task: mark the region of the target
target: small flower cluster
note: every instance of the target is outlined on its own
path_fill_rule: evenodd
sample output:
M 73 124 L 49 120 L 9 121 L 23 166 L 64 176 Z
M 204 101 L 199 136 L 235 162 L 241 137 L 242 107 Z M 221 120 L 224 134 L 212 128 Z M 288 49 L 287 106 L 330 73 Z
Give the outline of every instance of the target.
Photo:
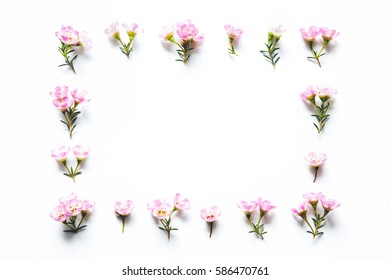
M 337 94 L 337 90 L 328 86 L 324 84 L 319 86 L 313 85 L 309 86 L 306 91 L 302 92 L 300 96 L 305 103 L 309 105 L 313 105 L 316 110 L 316 114 L 311 115 L 317 119 L 318 125 L 314 123 L 314 127 L 315 126 L 319 134 L 320 134 L 324 127 L 330 116 L 328 113 L 327 113 L 332 100 L 334 99 L 335 94 Z
M 76 122 L 78 117 L 81 112 L 77 108 L 79 104 L 90 101 L 87 91 L 80 91 L 76 89 L 70 92 L 68 86 L 57 86 L 50 94 L 53 98 L 53 104 L 56 108 L 60 110 L 63 115 L 63 120 L 60 121 L 67 126 L 67 128 L 71 139 L 74 130 L 76 126 Z
M 310 152 L 309 154 L 305 156 L 305 160 L 310 164 L 310 166 L 314 168 L 314 176 L 313 183 L 316 181 L 318 170 L 321 165 L 327 160 L 327 158 L 326 154 L 322 153 L 320 153 Z
M 286 30 L 286 27 L 282 26 L 281 24 L 270 29 L 268 33 L 268 39 L 267 43 L 265 43 L 266 48 L 267 46 L 267 50 L 260 50 L 260 51 L 263 55 L 273 66 L 275 68 L 277 62 L 279 61 L 280 57 L 277 52 L 279 49 L 277 45 L 283 34 Z
M 224 27 L 227 33 L 229 40 L 229 49 L 228 47 L 229 54 L 236 55 L 236 56 L 238 55 L 235 50 L 234 47 L 233 43 L 235 39 L 238 39 L 239 37 L 243 32 L 243 30 L 236 28 L 230 25 L 225 25 Z
M 326 216 L 335 209 L 341 205 L 337 201 L 333 199 L 329 199 L 324 195 L 320 192 L 318 193 L 306 193 L 303 197 L 305 201 L 298 206 L 300 207 L 291 209 L 292 213 L 302 218 L 309 227 L 311 229 L 306 232 L 312 235 L 313 239 L 318 236 L 322 236 L 323 232 L 319 231 L 325 224 L 326 220 Z M 308 206 L 310 205 L 313 211 L 314 218 L 312 218 L 313 225 L 311 225 L 309 221 L 307 216 L 308 212 Z M 319 203 L 321 204 L 323 211 L 322 215 L 319 213 L 318 208 Z
M 170 42 L 178 46 L 177 52 L 180 58 L 175 61 L 180 61 L 186 64 L 191 56 L 190 52 L 193 50 L 195 43 L 200 43 L 204 40 L 204 35 L 200 33 L 195 25 L 189 20 L 185 20 L 187 21 L 177 23 L 173 25 L 164 26 L 160 33 L 160 37 L 165 41 Z M 175 35 L 178 37 L 175 39 Z
M 79 200 L 76 194 L 72 193 L 66 196 L 59 199 L 60 204 L 54 208 L 54 210 L 50 213 L 50 217 L 56 221 L 62 223 L 68 227 L 64 232 L 76 233 L 85 228 L 88 225 L 82 225 L 82 224 L 90 210 L 94 207 L 95 203 L 88 200 Z M 81 218 L 78 217 L 81 216 Z
M 78 169 L 80 169 L 81 164 L 85 159 L 88 156 L 90 149 L 81 145 L 77 145 L 73 147 L 61 146 L 60 148 L 52 150 L 51 152 L 51 156 L 64 165 L 65 169 L 66 169 L 66 173 L 62 173 L 66 176 L 71 178 L 75 183 L 75 177 L 81 174 L 82 172 Z M 73 154 L 77 161 L 76 167 L 74 168 L 71 166 L 69 169 L 68 162 L 68 157 L 70 152 L 73 152 Z
M 318 28 L 314 26 L 310 26 L 307 30 L 303 28 L 300 29 L 300 31 L 304 40 L 308 43 L 312 56 L 308 57 L 306 57 L 310 60 L 316 60 L 319 66 L 320 67 L 321 67 L 320 58 L 326 54 L 324 51 L 327 46 L 331 40 L 332 40 L 340 34 L 336 30 L 332 30 L 325 27 L 321 28 Z M 319 35 L 322 37 L 322 46 L 320 50 L 319 51 L 315 51 L 313 46 L 316 39 Z
M 187 198 L 183 199 L 179 193 L 177 193 L 174 198 L 173 207 L 170 206 L 170 204 L 165 202 L 165 200 L 156 199 L 152 202 L 147 205 L 148 210 L 150 210 L 153 216 L 159 220 L 162 225 L 163 226 L 158 228 L 166 232 L 168 236 L 168 240 L 170 240 L 171 232 L 173 230 L 179 230 L 171 226 L 172 215 L 177 211 L 182 211 L 190 208 L 190 203 Z
M 105 29 L 105 32 L 110 38 L 118 41 L 120 45 L 119 50 L 120 48 L 121 52 L 129 58 L 130 53 L 133 51 L 132 43 L 134 39 L 138 33 L 138 24 L 134 23 L 133 23 L 129 25 L 125 23 L 122 24 L 122 26 L 128 36 L 128 42 L 124 42 L 121 37 L 121 32 L 119 24 L 119 22 L 113 22 L 109 27 Z
M 70 54 L 74 52 L 76 47 L 83 47 L 90 48 L 92 47 L 92 43 L 85 32 L 79 32 L 75 30 L 70 26 L 66 26 L 62 25 L 61 29 L 54 34 L 60 39 L 61 46 L 57 49 L 65 59 L 65 63 L 58 66 L 60 67 L 65 66 L 69 66 L 72 71 L 76 73 L 74 66 L 74 62 L 78 55 L 74 55 L 71 58 Z
M 130 200 L 125 200 L 127 201 L 117 201 L 115 205 L 114 211 L 117 217 L 121 219 L 122 223 L 122 233 L 124 232 L 125 224 L 126 217 L 131 213 L 134 207 L 134 203 Z
M 209 236 L 211 239 L 213 229 L 213 225 L 214 223 L 219 217 L 221 213 L 220 209 L 216 206 L 213 206 L 209 209 L 202 209 L 201 212 L 201 218 L 207 222 L 209 224 L 210 228 L 210 232 Z
M 244 213 L 246 217 L 248 224 L 251 226 L 252 230 L 248 232 L 251 233 L 256 233 L 261 239 L 265 238 L 262 236 L 267 233 L 264 229 L 264 224 L 260 224 L 263 217 L 273 209 L 277 206 L 272 205 L 268 200 L 264 200 L 260 198 L 256 201 L 251 201 L 249 202 L 245 201 L 241 201 L 238 205 L 238 206 Z M 260 213 L 258 219 L 256 223 L 252 222 L 251 217 L 253 213 L 258 207 Z

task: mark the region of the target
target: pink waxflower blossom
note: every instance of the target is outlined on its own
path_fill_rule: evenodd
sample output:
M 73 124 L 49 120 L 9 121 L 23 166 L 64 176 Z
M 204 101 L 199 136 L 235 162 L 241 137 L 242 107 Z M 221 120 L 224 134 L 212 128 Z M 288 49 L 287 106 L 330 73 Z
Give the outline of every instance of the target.
M 171 215 L 172 211 L 170 204 L 169 204 L 164 201 L 159 200 L 155 200 L 154 199 L 153 204 L 148 204 L 148 209 L 151 210 L 153 216 L 160 220 L 163 219 L 167 219 Z
M 303 197 L 307 203 L 311 204 L 312 205 L 317 205 L 323 195 L 321 192 L 317 193 L 309 192 L 311 193 L 304 194 Z
M 90 149 L 91 148 L 80 145 L 77 145 L 72 148 L 73 153 L 77 159 L 78 160 L 82 160 L 86 158 L 89 155 Z
M 319 29 L 319 33 L 320 32 L 322 37 L 324 41 L 330 41 L 339 35 L 339 32 L 335 31 L 337 30 L 332 30 L 325 27 L 323 27 Z
M 74 193 L 69 193 L 68 195 L 60 198 L 59 201 L 62 206 L 64 206 L 70 201 L 75 200 L 77 199 L 77 195 Z
M 73 106 L 74 105 L 74 101 L 68 97 L 65 97 L 61 99 L 54 99 L 53 101 L 53 105 L 57 108 L 62 111 L 64 111 Z
M 118 201 L 116 202 L 114 211 L 116 215 L 121 216 L 126 216 L 130 214 L 134 207 L 134 203 L 130 200 L 125 200 L 127 201 Z
M 50 213 L 50 217 L 54 219 L 55 221 L 60 222 L 64 222 L 67 218 L 68 216 L 65 209 L 62 205 L 55 207 L 53 211 Z
M 174 198 L 174 207 L 179 210 L 183 210 L 191 208 L 190 207 L 190 203 L 188 199 L 187 198 L 183 199 L 181 196 L 181 194 L 177 193 Z
M 207 222 L 211 222 L 209 223 L 215 222 L 220 215 L 221 213 L 220 209 L 216 206 L 213 206 L 209 209 L 202 209 L 201 212 L 201 218 Z
M 79 41 L 80 46 L 87 47 L 85 48 L 91 49 L 92 47 L 92 43 L 91 39 L 90 39 L 85 31 L 81 31 L 83 32 L 80 32 Z
M 77 45 L 79 42 L 79 35 L 78 31 L 72 30 L 74 29 L 70 26 L 66 26 L 62 25 L 60 31 L 57 31 L 55 34 L 61 41 L 62 42 L 67 45 Z
M 322 84 L 317 87 L 318 88 L 318 92 L 317 96 L 322 100 L 327 100 L 325 101 L 335 98 L 333 97 L 337 94 L 337 90 L 333 88 L 332 88 L 325 84 Z
M 192 40 L 196 42 L 201 42 L 203 39 L 203 34 L 199 34 L 199 32 L 195 25 L 191 23 L 191 20 L 185 20 L 187 21 L 177 23 L 175 26 L 177 34 L 181 40 L 187 41 Z
M 326 154 L 322 153 L 320 153 L 310 152 L 305 158 L 306 161 L 313 167 L 318 167 L 322 165 L 327 159 L 327 158 Z
M 81 103 L 90 101 L 90 98 L 88 92 L 84 90 L 82 91 L 78 91 L 80 90 L 76 89 L 71 92 L 71 95 L 76 105 L 80 104 Z
M 267 214 L 270 211 L 275 208 L 276 208 L 276 206 L 272 205 L 270 201 L 266 200 L 261 199 L 263 198 L 258 198 L 257 203 L 257 204 L 259 208 L 260 213 L 263 215 Z
M 306 30 L 303 28 L 300 29 L 300 31 L 304 39 L 305 40 L 309 42 L 313 42 L 320 33 L 320 31 L 317 27 L 313 26 L 312 26 L 307 29 L 309 30 Z
M 257 206 L 257 202 L 255 201 L 248 202 L 246 201 L 241 201 L 238 205 L 238 207 L 245 213 L 243 214 L 249 215 L 253 213 L 256 210 Z
M 230 25 L 224 25 L 224 27 L 229 37 L 230 38 L 234 39 L 240 36 L 243 32 L 244 31 L 238 28 L 236 28 Z
M 55 99 L 61 99 L 69 96 L 69 87 L 67 86 L 56 86 L 54 90 L 55 91 L 50 92 L 50 95 Z
M 75 199 L 67 201 L 65 205 L 64 206 L 66 213 L 69 216 L 77 216 L 83 209 L 83 203 L 82 201 L 77 199 Z
M 305 219 L 306 218 L 307 210 L 307 204 L 308 203 L 304 202 L 300 204 L 298 208 L 293 208 L 291 209 L 292 213 L 301 217 Z
M 285 32 L 286 31 L 286 27 L 282 25 L 278 25 L 273 27 L 271 27 L 269 32 L 275 37 L 280 39 Z
M 114 38 L 117 38 L 119 35 L 119 23 L 118 21 L 113 23 L 109 26 L 109 27 L 105 29 L 105 34 L 106 34 Z
M 61 147 L 57 149 L 53 149 L 51 152 L 51 156 L 57 160 L 61 162 L 66 161 L 70 148 L 66 146 L 61 146 Z
M 314 86 L 309 86 L 306 91 L 302 92 L 300 95 L 300 96 L 305 103 L 308 104 L 315 104 L 315 99 L 317 95 L 318 91 L 318 87 Z
M 332 199 L 327 199 L 326 196 L 322 195 L 320 199 L 322 207 L 323 207 L 325 211 L 329 212 L 332 211 L 340 206 L 340 205 L 336 200 Z
M 137 35 L 139 31 L 138 32 L 138 27 L 139 27 L 137 23 L 133 23 L 129 24 L 123 23 L 122 26 L 125 30 L 129 37 L 133 37 L 133 38 Z
M 89 211 L 94 207 L 95 203 L 96 202 L 92 202 L 89 200 L 83 200 L 82 203 L 82 212 L 87 212 Z
M 164 25 L 159 34 L 160 36 L 163 40 L 175 42 L 174 38 L 175 30 L 172 25 Z

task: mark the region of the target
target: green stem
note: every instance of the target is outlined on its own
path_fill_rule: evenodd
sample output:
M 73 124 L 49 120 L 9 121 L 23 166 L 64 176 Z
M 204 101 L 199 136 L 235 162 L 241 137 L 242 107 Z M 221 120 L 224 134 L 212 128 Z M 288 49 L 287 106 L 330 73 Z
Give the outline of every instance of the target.
M 211 238 L 213 229 L 213 222 L 211 222 L 209 223 L 210 227 L 210 233 L 209 238 Z
M 311 232 L 313 236 L 313 240 L 316 236 L 316 233 L 314 232 L 313 228 L 309 222 L 308 221 L 306 217 L 303 218 L 303 219 L 310 228 Z
M 125 222 L 126 216 L 120 216 L 120 217 L 122 221 L 122 233 L 124 233 L 125 226 Z
M 315 171 L 314 170 L 315 173 L 313 181 L 313 184 L 316 180 L 319 167 L 314 167 Z

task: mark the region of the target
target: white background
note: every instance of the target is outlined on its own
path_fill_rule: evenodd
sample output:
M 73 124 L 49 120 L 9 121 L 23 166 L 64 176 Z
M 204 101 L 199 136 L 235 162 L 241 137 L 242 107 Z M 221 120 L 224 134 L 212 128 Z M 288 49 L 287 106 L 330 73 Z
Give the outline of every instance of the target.
M 299 277 L 311 270 L 303 263 L 319 262 L 328 273 L 336 263 L 325 265 L 329 260 L 336 260 L 341 272 L 357 273 L 354 267 L 374 266 L 371 274 L 381 267 L 376 261 L 389 262 L 390 246 L 388 239 L 389 225 L 387 220 L 389 139 L 388 132 L 388 20 L 383 1 L 355 1 L 351 4 L 338 1 L 207 1 L 112 1 L 107 2 L 71 1 L 13 1 L 1 10 L 2 37 L 1 42 L 1 140 L 0 183 L 1 189 L 0 262 L 11 271 L 20 264 L 42 268 L 28 271 L 26 275 L 57 272 L 53 266 L 90 261 L 109 264 L 106 273 L 111 278 L 120 276 L 121 268 L 135 263 L 153 268 L 165 263 L 190 266 L 254 264 L 261 266 L 273 264 L 273 276 L 279 274 Z M 298 206 L 304 193 L 320 191 L 343 204 L 330 214 L 321 239 L 312 240 L 304 227 L 292 215 L 290 209 Z M 93 200 L 97 203 L 87 222 L 87 230 L 73 236 L 63 233 L 63 226 L 50 218 L 49 213 L 58 203 L 58 198 L 70 192 L 76 192 L 80 198 Z M 174 60 L 178 58 L 174 46 L 164 47 L 159 37 L 162 26 L 190 19 L 205 36 L 203 44 L 197 47 L 187 66 Z M 80 106 L 81 112 L 73 139 L 69 141 L 66 129 L 59 121 L 61 116 L 52 104 L 49 94 L 58 85 L 88 90 L 93 100 Z M 298 95 L 310 85 L 324 82 L 340 91 L 329 111 L 331 117 L 323 133 L 318 135 L 312 123 L 311 112 Z M 56 67 L 64 61 L 57 50 L 59 42 L 54 34 L 63 24 L 86 31 L 93 42 L 93 48 L 80 55 L 75 63 L 76 75 L 66 68 Z M 177 191 L 191 200 L 191 209 L 173 217 L 172 225 L 178 228 L 169 243 L 145 205 L 156 198 L 172 201 Z M 310 53 L 298 29 L 312 25 L 337 29 L 341 33 L 331 44 L 321 68 L 305 59 Z M 75 183 L 61 174 L 63 169 L 50 157 L 50 150 L 63 145 L 83 144 L 91 147 L 91 153 Z M 243 214 L 237 207 L 239 200 L 255 200 L 260 196 L 278 206 L 265 221 L 268 233 L 262 241 L 250 233 Z M 129 60 L 108 39 L 103 30 L 114 21 L 129 23 L 136 22 L 144 31 L 134 40 L 134 50 Z M 282 24 L 288 27 L 280 42 L 280 58 L 275 71 L 261 54 L 269 26 Z M 122 235 L 120 222 L 113 213 L 114 202 L 127 199 L 133 200 L 136 206 Z M 326 152 L 328 160 L 321 169 L 316 184 L 311 183 L 313 174 L 303 158 L 310 151 Z M 201 209 L 214 205 L 221 207 L 222 215 L 215 225 L 213 237 L 208 239 L 208 226 L 199 216 Z M 225 23 L 245 30 L 235 47 L 239 57 L 228 56 Z M 285 269 L 292 261 L 303 267 L 291 273 Z M 82 273 L 96 273 L 77 265 Z

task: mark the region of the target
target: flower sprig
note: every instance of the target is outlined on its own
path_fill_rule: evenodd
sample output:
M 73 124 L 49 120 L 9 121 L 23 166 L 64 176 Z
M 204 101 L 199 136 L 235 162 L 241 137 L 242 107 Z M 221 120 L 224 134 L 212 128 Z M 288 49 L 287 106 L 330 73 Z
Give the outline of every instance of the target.
M 201 218 L 206 221 L 209 225 L 210 229 L 209 238 L 211 238 L 213 231 L 213 226 L 214 222 L 218 219 L 221 213 L 220 209 L 216 206 L 213 206 L 209 209 L 202 209 L 201 212 Z
M 90 99 L 87 91 L 80 91 L 76 89 L 70 92 L 68 86 L 57 86 L 50 94 L 53 98 L 53 104 L 56 108 L 60 110 L 63 115 L 63 120 L 59 120 L 66 125 L 69 133 L 70 138 L 72 139 L 73 132 L 77 124 L 76 123 L 78 116 L 82 112 L 78 110 L 78 105 L 85 102 L 88 102 Z
M 157 227 L 161 230 L 167 233 L 168 237 L 168 240 L 170 240 L 172 230 L 179 230 L 171 226 L 172 216 L 176 211 L 182 211 L 190 208 L 190 203 L 188 199 L 183 199 L 179 193 L 177 193 L 174 198 L 173 208 L 171 208 L 170 204 L 165 202 L 164 200 L 156 199 L 152 203 L 148 203 L 147 207 L 151 212 L 153 216 L 159 220 L 162 226 Z
M 50 213 L 50 217 L 54 219 L 55 221 L 63 223 L 68 229 L 64 230 L 64 232 L 74 233 L 78 233 L 80 230 L 85 229 L 88 225 L 82 225 L 87 215 L 93 207 L 94 207 L 95 203 L 88 200 L 79 200 L 76 194 L 72 193 L 66 196 L 59 199 L 60 204 L 54 208 L 54 210 Z
M 64 166 L 66 171 L 66 172 L 62 174 L 68 177 L 70 177 L 75 183 L 75 177 L 82 174 L 80 170 L 81 164 L 89 154 L 90 148 L 81 145 L 77 145 L 71 148 L 66 146 L 61 146 L 60 148 L 52 150 L 50 155 L 54 158 Z M 75 167 L 69 166 L 68 159 L 70 153 L 71 151 L 76 159 L 77 163 Z
M 307 233 L 311 234 L 314 240 L 318 236 L 322 236 L 324 232 L 319 230 L 324 227 L 326 221 L 326 217 L 329 213 L 341 205 L 337 201 L 333 199 L 329 199 L 324 195 L 320 192 L 318 193 L 308 193 L 302 196 L 306 200 L 300 204 L 298 208 L 292 208 L 291 210 L 293 214 L 298 216 L 302 218 L 308 226 L 310 230 L 307 231 Z M 312 221 L 312 225 L 309 221 L 307 216 L 308 212 L 308 206 L 310 205 L 313 211 L 314 218 L 313 216 Z M 319 202 L 321 205 L 323 210 L 321 215 L 318 208 Z
M 122 27 L 125 31 L 128 36 L 128 41 L 126 42 L 122 40 L 120 27 L 119 26 L 119 22 L 113 22 L 109 27 L 105 29 L 105 33 L 111 38 L 118 41 L 120 45 L 119 49 L 120 49 L 123 54 L 128 58 L 129 58 L 130 54 L 133 50 L 133 46 L 132 45 L 133 41 L 138 33 L 138 25 L 137 23 L 133 23 L 129 25 L 125 23 L 122 24 Z
M 132 211 L 134 207 L 134 203 L 130 200 L 125 200 L 127 201 L 118 201 L 116 202 L 114 211 L 117 217 L 121 219 L 122 223 L 122 233 L 124 233 L 125 223 L 126 219 Z
M 234 46 L 233 42 L 237 39 L 239 38 L 239 37 L 243 32 L 243 30 L 236 28 L 230 25 L 225 25 L 224 27 L 227 33 L 229 40 L 229 49 L 228 47 L 229 54 L 230 54 L 238 56 L 234 48 Z
M 326 54 L 325 52 L 324 52 L 330 41 L 332 40 L 340 34 L 336 30 L 332 30 L 325 27 L 320 28 L 314 27 L 316 26 L 311 26 L 306 30 L 303 28 L 300 29 L 300 31 L 304 40 L 308 43 L 312 56 L 307 57 L 308 60 L 314 60 L 318 63 L 319 67 L 323 67 L 321 65 L 320 58 Z M 314 45 L 316 38 L 320 35 L 322 38 L 322 44 L 321 48 L 317 51 L 314 49 Z
M 74 62 L 78 56 L 74 54 L 76 47 L 81 47 L 92 48 L 92 41 L 88 37 L 86 31 L 79 32 L 75 30 L 70 26 L 66 26 L 62 25 L 61 29 L 54 34 L 59 38 L 61 44 L 58 50 L 65 60 L 64 64 L 59 65 L 59 67 L 68 66 L 75 74 L 76 72 L 74 66 Z
M 249 202 L 245 201 L 241 201 L 238 205 L 238 206 L 244 213 L 246 217 L 248 224 L 251 226 L 252 230 L 248 232 L 250 233 L 254 233 L 258 235 L 261 239 L 264 239 L 264 234 L 268 233 L 264 230 L 264 223 L 261 223 L 263 217 L 273 209 L 277 206 L 272 205 L 268 200 L 264 200 L 260 198 L 256 201 L 251 201 Z M 255 224 L 251 219 L 251 217 L 253 213 L 257 208 L 258 207 L 260 213 L 257 221 Z
M 277 51 L 280 49 L 277 45 L 283 34 L 286 30 L 286 27 L 282 26 L 281 24 L 270 29 L 268 33 L 268 38 L 267 43 L 265 43 L 267 50 L 260 50 L 260 51 L 263 55 L 273 66 L 275 68 L 276 65 L 280 58 L 279 54 Z
M 329 87 L 324 84 L 318 86 L 312 85 L 308 87 L 306 91 L 302 92 L 300 95 L 302 99 L 305 103 L 309 105 L 313 105 L 316 111 L 316 114 L 310 115 L 316 118 L 318 124 L 313 123 L 317 130 L 318 134 L 323 130 L 330 116 L 328 112 L 331 102 L 334 98 L 335 94 L 337 94 L 337 90 Z
M 199 33 L 198 29 L 195 25 L 191 23 L 191 20 L 185 20 L 187 21 L 177 23 L 173 25 L 163 27 L 160 33 L 160 37 L 165 41 L 170 42 L 174 44 L 180 48 L 176 50 L 180 58 L 175 60 L 182 62 L 186 64 L 191 56 L 191 51 L 194 49 L 195 43 L 200 43 L 204 40 L 204 35 Z M 179 38 L 175 39 L 175 34 Z
M 310 152 L 309 154 L 305 156 L 305 160 L 309 163 L 312 168 L 314 168 L 314 176 L 313 183 L 316 181 L 319 167 L 327 160 L 327 158 L 326 154 L 322 153 L 320 153 Z

